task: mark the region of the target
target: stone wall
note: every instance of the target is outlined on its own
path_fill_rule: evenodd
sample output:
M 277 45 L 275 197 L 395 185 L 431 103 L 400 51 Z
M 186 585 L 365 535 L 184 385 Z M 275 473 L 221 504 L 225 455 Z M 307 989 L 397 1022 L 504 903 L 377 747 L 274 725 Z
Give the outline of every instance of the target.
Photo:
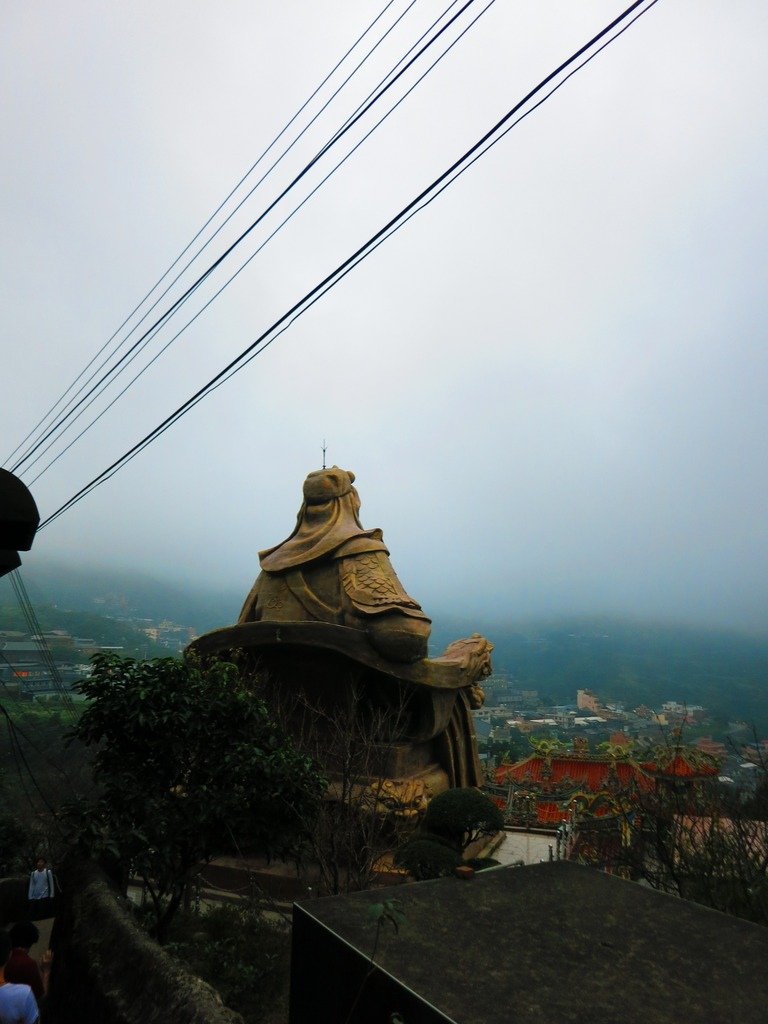
M 4 928 L 8 925 L 17 921 L 27 919 L 29 914 L 27 895 L 29 880 L 28 876 L 22 877 L 12 877 L 0 879 L 0 927 Z
M 243 1024 L 240 1015 L 224 1007 L 217 993 L 209 985 L 186 971 L 157 945 L 138 927 L 124 901 L 109 884 L 104 874 L 91 862 L 73 861 L 62 870 L 60 908 L 55 923 L 51 942 L 54 959 L 45 1017 L 47 1024 L 197 1024 Z

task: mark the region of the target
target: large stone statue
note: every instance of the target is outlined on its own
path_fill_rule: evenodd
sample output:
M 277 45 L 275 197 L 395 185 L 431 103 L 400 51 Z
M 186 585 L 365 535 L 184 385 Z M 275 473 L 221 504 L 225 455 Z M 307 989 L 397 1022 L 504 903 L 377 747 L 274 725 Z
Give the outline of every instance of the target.
M 490 643 L 478 635 L 452 643 L 440 658 L 427 659 L 431 621 L 400 584 L 379 529 L 365 530 L 359 520 L 360 501 L 354 485 L 354 474 L 335 467 L 310 473 L 303 486 L 303 501 L 294 531 L 284 542 L 260 553 L 261 571 L 245 602 L 237 625 L 214 631 L 198 639 L 193 646 L 202 657 L 240 650 L 283 688 L 309 690 L 328 707 L 343 702 L 345 690 L 354 684 L 374 708 L 398 707 L 397 734 L 388 745 L 379 768 L 390 794 L 407 793 L 409 805 L 449 787 L 478 785 L 482 782 L 470 709 L 481 705 L 483 696 L 479 681 L 490 673 Z
M 261 572 L 243 607 L 239 621 L 324 621 L 364 631 L 377 653 L 394 662 L 414 662 L 426 656 L 431 623 L 418 604 L 408 596 L 392 568 L 380 529 L 364 530 L 358 518 L 360 500 L 353 485 L 354 475 L 334 467 L 309 474 L 304 484 L 304 501 L 298 514 L 296 528 L 289 538 L 277 546 L 260 553 Z

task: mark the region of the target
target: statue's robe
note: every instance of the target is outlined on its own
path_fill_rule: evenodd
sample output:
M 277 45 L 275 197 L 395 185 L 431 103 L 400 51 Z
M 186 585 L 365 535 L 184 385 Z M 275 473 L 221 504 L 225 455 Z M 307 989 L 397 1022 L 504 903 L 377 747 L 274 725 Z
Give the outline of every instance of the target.
M 279 621 L 318 621 L 347 626 L 365 631 L 372 646 L 383 656 L 394 662 L 412 662 L 426 657 L 431 621 L 406 592 L 394 571 L 380 529 L 364 530 L 358 518 L 359 498 L 352 482 L 355 476 L 335 468 L 310 475 L 305 484 L 304 501 L 298 515 L 296 528 L 285 542 L 259 553 L 261 572 L 245 602 L 238 622 L 266 620 Z

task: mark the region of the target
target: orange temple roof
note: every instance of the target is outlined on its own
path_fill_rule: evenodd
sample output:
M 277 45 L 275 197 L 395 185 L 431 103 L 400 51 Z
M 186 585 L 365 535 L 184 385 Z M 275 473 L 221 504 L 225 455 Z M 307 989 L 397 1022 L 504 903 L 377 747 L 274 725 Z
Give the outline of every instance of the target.
M 614 774 L 621 786 L 625 787 L 642 779 L 649 787 L 651 781 L 640 766 L 630 761 L 615 761 L 610 758 L 594 758 L 559 756 L 549 759 L 535 754 L 522 761 L 512 765 L 502 765 L 496 770 L 495 781 L 499 784 L 512 782 L 520 784 L 528 782 L 543 786 L 560 784 L 569 781 L 592 792 L 597 792 L 605 788 Z
M 713 756 L 695 748 L 671 752 L 669 758 L 663 757 L 643 764 L 644 770 L 653 775 L 677 778 L 698 778 L 716 776 L 719 771 L 719 763 Z
M 715 776 L 718 772 L 717 761 L 698 750 L 674 748 L 668 752 L 656 753 L 655 760 L 639 762 L 607 756 L 559 753 L 548 756 L 536 753 L 517 763 L 501 765 L 495 772 L 495 782 L 501 785 L 511 783 L 520 785 L 528 783 L 545 790 L 569 782 L 595 793 L 607 788 L 615 779 L 622 789 L 634 784 L 643 789 L 650 789 L 657 777 L 696 779 Z

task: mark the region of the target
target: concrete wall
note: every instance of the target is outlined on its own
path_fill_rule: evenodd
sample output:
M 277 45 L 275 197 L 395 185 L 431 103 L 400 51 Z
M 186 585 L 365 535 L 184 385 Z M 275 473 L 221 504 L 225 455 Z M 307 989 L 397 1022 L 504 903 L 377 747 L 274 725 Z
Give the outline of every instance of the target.
M 29 876 L 22 877 L 12 877 L 0 879 L 0 927 L 4 928 L 8 925 L 17 921 L 28 919 L 29 913 L 27 896 L 29 881 Z
M 136 924 L 124 901 L 109 884 L 103 873 L 92 863 L 72 860 L 60 873 L 61 889 L 60 905 L 51 940 L 54 958 L 45 1016 L 46 1024 L 186 1024 L 242 1024 L 242 1016 L 224 1007 L 218 995 L 209 985 L 186 971 L 147 936 Z

